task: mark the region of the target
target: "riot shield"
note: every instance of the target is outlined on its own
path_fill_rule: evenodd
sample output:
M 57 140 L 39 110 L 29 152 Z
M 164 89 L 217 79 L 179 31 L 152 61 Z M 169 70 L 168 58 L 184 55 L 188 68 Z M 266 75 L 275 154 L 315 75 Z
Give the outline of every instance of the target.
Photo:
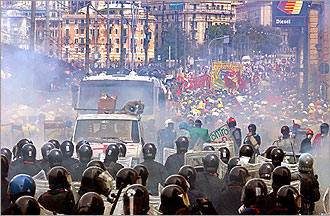
M 220 159 L 218 160 L 221 161 L 220 156 L 220 151 L 199 151 L 195 152 L 189 152 L 185 153 L 184 158 L 184 165 L 190 165 L 194 167 L 195 169 L 198 168 L 203 168 L 203 159 L 206 155 L 213 154 L 218 155 L 216 156 Z M 220 174 L 218 173 L 222 172 L 220 169 L 220 163 L 219 161 L 219 165 L 217 173 Z
M 130 168 L 132 164 L 132 157 L 119 157 L 117 161 L 117 163 L 121 164 L 124 168 Z
M 323 207 L 325 214 L 329 215 L 329 189 L 328 187 L 323 197 Z
M 221 159 L 219 162 L 219 171 L 218 175 L 219 173 L 219 178 L 222 179 L 225 175 L 227 171 L 228 167 L 227 163 L 226 165 Z
M 234 142 L 232 141 L 225 141 L 227 142 L 217 143 L 204 143 L 203 145 L 203 149 L 206 146 L 211 146 L 215 148 L 215 150 L 219 150 L 222 147 L 227 147 L 229 149 L 230 153 L 230 157 L 233 157 L 235 154 L 234 146 Z
M 169 148 L 165 147 L 163 150 L 163 164 L 164 166 L 166 162 L 168 157 L 171 155 L 176 153 L 176 149 Z
M 265 183 L 267 187 L 267 189 L 268 195 L 272 190 L 272 180 L 261 179 L 265 182 Z M 298 180 L 294 181 L 291 181 L 290 185 L 297 189 L 299 192 L 300 190 L 300 181 Z

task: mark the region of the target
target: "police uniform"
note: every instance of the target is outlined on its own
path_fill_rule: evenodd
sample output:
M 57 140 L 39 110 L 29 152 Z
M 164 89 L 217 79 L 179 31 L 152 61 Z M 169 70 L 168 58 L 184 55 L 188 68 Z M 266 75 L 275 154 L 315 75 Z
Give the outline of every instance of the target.
M 148 169 L 149 173 L 149 177 L 147 182 L 146 187 L 150 193 L 154 196 L 157 196 L 158 194 L 158 185 L 159 183 L 162 184 L 164 183 L 165 179 L 168 175 L 166 170 L 164 166 L 161 164 L 151 159 L 146 159 L 145 161 L 141 163 L 143 165 Z
M 58 189 L 50 190 L 44 193 L 38 198 L 38 202 L 42 205 L 47 209 L 53 212 L 55 212 L 61 214 L 73 214 L 73 209 L 75 205 L 74 197 L 72 191 L 61 188 Z
M 75 181 L 81 181 L 82 175 L 85 170 L 87 166 L 87 163 L 83 163 L 79 162 L 80 163 L 73 164 L 71 167 L 71 172 L 72 180 Z
M 79 160 L 71 157 L 67 158 L 63 157 L 62 164 L 62 166 L 68 170 L 70 172 L 72 172 L 72 166 L 77 163 L 79 163 Z
M 122 166 L 122 165 L 116 162 L 111 161 L 108 163 L 104 164 L 107 170 L 111 175 L 115 180 L 116 178 L 116 176 L 119 170 L 125 167 Z
M 242 190 L 242 186 L 238 185 L 229 185 L 220 193 L 219 197 L 220 201 L 219 203 L 214 203 L 216 207 L 217 206 L 221 206 L 221 210 L 222 210 L 221 214 L 228 215 L 234 215 L 238 214 L 238 210 L 240 206 L 242 206 L 243 203 L 241 201 Z
M 39 161 L 30 162 L 32 161 L 23 161 L 22 159 L 21 163 L 19 163 L 11 170 L 13 171 L 9 173 L 9 180 L 18 174 L 26 174 L 31 176 L 32 177 L 39 173 L 42 170 L 38 162 Z
M 167 170 L 168 175 L 177 174 L 179 170 L 184 164 L 184 153 L 176 153 L 172 155 L 170 155 L 167 159 L 167 160 L 165 164 L 166 172 Z

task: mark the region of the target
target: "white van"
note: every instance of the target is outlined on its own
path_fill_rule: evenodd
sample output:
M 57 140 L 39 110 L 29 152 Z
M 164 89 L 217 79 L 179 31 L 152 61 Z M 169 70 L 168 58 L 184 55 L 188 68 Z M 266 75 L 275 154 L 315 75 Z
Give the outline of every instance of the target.
M 251 59 L 250 56 L 243 56 L 242 59 L 242 64 L 245 65 L 249 65 L 251 63 Z

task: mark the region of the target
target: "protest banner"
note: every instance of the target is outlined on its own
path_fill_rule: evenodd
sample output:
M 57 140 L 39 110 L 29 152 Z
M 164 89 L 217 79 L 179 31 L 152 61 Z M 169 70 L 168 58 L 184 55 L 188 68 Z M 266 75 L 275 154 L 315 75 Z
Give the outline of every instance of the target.
M 221 62 L 214 62 L 212 70 L 212 87 L 216 89 L 236 89 L 239 87 L 239 83 L 240 73 L 242 69 L 242 65 L 237 63 Z
M 227 124 L 224 125 L 212 132 L 211 132 L 209 136 L 212 143 L 225 142 L 231 140 L 232 140 L 230 130 L 229 132 L 229 128 Z

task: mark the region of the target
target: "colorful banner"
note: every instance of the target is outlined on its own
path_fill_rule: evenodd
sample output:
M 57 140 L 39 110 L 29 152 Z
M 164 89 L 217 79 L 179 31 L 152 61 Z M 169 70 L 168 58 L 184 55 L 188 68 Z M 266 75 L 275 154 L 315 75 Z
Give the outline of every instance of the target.
M 213 74 L 212 79 L 212 87 L 216 89 L 237 89 L 239 86 L 240 71 L 242 70 L 242 65 L 240 64 L 235 63 L 219 62 L 214 62 L 213 68 L 212 70 Z
M 229 130 L 229 128 L 227 124 L 224 125 L 214 131 L 210 133 L 209 137 L 210 137 L 211 142 L 225 142 L 232 139 L 229 138 L 231 138 L 231 134 Z

